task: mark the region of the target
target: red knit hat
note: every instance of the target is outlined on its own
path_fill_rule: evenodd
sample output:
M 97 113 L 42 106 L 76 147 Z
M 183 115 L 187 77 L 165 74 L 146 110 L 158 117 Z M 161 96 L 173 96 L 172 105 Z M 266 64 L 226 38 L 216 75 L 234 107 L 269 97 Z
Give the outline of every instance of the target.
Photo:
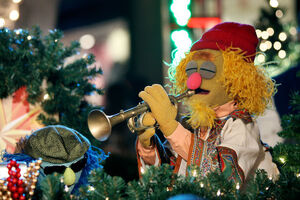
M 217 50 L 221 49 L 224 50 L 229 47 L 236 47 L 241 49 L 246 52 L 246 56 L 250 56 L 251 60 L 254 61 L 258 39 L 254 27 L 250 25 L 245 24 L 241 24 L 233 22 L 225 22 L 216 25 L 203 34 L 200 40 L 196 41 L 191 47 L 190 51 L 194 51 L 204 49 L 212 49 Z

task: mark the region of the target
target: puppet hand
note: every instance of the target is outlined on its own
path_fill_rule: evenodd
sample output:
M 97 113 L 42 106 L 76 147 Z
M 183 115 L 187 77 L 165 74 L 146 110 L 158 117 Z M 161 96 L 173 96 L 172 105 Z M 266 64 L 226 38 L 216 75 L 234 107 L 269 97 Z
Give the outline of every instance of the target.
M 143 147 L 148 148 L 151 146 L 151 138 L 155 133 L 155 128 L 153 127 L 146 129 L 145 130 L 138 133 L 138 138 Z M 156 122 L 154 118 L 153 118 L 151 113 L 146 113 L 143 118 L 142 120 L 142 124 L 145 126 L 154 126 L 154 125 Z
M 154 85 L 145 87 L 144 91 L 139 92 L 139 97 L 143 99 L 149 106 L 151 110 L 153 116 L 159 125 L 162 132 L 165 136 L 169 136 L 170 135 L 174 132 L 177 127 L 178 123 L 175 119 L 177 114 L 177 111 L 175 107 L 171 102 L 167 94 L 161 85 L 155 84 Z

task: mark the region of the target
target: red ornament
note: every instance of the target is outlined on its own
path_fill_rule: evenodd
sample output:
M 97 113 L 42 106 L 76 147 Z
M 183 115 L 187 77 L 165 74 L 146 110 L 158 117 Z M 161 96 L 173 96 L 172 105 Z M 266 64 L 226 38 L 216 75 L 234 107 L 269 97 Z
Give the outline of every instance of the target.
M 22 184 L 23 186 L 23 180 L 21 179 L 19 179 L 17 185 L 21 186 Z
M 18 199 L 19 198 L 19 194 L 16 192 L 14 192 L 12 196 L 14 199 Z
M 10 163 L 8 163 L 7 166 L 8 169 L 10 170 L 12 167 Z
M 22 187 L 18 187 L 17 191 L 21 196 L 24 192 L 24 188 Z
M 17 178 L 13 178 L 12 183 L 15 184 L 19 181 L 18 180 Z
M 11 188 L 11 192 L 16 192 L 17 191 L 17 187 L 16 186 L 12 186 Z
M 19 197 L 19 200 L 26 200 L 26 197 L 23 195 Z
M 11 166 L 16 166 L 16 161 L 15 160 L 11 160 L 10 162 Z

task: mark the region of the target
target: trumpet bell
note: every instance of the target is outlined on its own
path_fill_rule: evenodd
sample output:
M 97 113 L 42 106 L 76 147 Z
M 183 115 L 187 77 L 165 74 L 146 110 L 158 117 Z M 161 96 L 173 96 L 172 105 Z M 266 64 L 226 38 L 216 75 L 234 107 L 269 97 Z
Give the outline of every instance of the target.
M 93 110 L 89 113 L 88 120 L 88 126 L 91 133 L 96 139 L 100 141 L 104 141 L 107 140 L 111 133 L 112 126 L 109 118 L 103 111 L 99 110 Z

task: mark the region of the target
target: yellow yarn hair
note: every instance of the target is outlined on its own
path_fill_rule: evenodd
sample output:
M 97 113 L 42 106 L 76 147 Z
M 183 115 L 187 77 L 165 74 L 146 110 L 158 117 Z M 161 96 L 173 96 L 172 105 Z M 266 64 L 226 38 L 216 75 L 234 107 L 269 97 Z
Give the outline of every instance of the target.
M 249 57 L 245 56 L 243 51 L 239 48 L 230 47 L 223 51 L 222 52 L 224 61 L 223 64 L 223 69 L 224 71 L 220 81 L 224 84 L 227 93 L 231 98 L 237 100 L 239 109 L 247 109 L 250 114 L 258 115 L 262 114 L 271 100 L 271 96 L 272 97 L 275 90 L 275 85 L 271 78 L 266 75 L 264 69 L 260 66 L 255 66 L 253 62 L 249 62 Z

